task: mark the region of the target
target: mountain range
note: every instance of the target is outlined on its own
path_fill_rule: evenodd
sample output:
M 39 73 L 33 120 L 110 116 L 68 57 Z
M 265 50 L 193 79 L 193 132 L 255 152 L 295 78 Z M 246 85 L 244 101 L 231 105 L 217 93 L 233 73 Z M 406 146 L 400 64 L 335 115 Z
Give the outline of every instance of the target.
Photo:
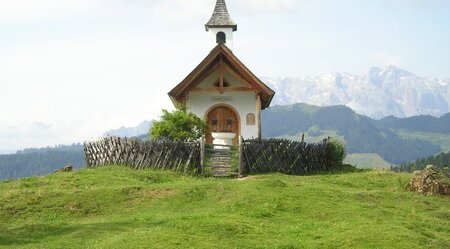
M 150 121 L 145 120 L 135 127 L 128 127 L 122 126 L 119 128 L 108 131 L 103 134 L 103 136 L 110 136 L 129 137 L 135 137 L 140 136 L 143 134 L 147 134 L 152 125 L 152 122 Z
M 263 81 L 276 92 L 272 105 L 287 105 L 297 103 L 306 103 L 319 106 L 346 105 L 358 113 L 377 119 L 392 116 L 401 118 L 422 115 L 440 116 L 450 111 L 450 79 L 444 80 L 424 77 L 420 77 L 412 73 L 394 66 L 383 68 L 372 67 L 367 74 L 357 75 L 346 73 L 334 73 L 310 77 L 284 78 L 261 77 Z

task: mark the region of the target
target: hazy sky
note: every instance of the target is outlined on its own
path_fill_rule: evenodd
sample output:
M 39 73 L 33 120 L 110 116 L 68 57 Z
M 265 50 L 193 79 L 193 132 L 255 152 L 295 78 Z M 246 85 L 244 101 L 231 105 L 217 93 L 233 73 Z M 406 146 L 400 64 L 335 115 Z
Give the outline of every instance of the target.
M 212 14 L 216 0 L 0 0 L 0 153 L 12 152 L 21 148 L 77 142 L 97 137 L 105 131 L 122 126 L 136 126 L 140 121 L 157 118 L 161 108 L 172 108 L 167 92 L 182 80 L 209 53 L 208 38 L 204 26 Z M 358 74 L 365 73 L 372 66 L 396 65 L 422 76 L 450 78 L 450 0 L 227 0 L 229 11 L 239 27 L 234 37 L 234 52 L 256 75 L 273 77 L 315 75 L 340 71 Z

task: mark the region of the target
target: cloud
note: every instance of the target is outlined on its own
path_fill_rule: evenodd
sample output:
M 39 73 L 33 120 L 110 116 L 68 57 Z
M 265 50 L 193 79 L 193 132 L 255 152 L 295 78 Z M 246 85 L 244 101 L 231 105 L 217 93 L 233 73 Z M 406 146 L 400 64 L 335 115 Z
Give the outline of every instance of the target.
M 207 0 L 166 0 L 162 1 L 156 1 L 151 9 L 151 14 L 152 18 L 157 20 L 164 21 L 168 21 L 172 24 L 179 24 L 188 25 L 195 22 L 202 20 L 206 23 L 214 8 L 214 4 L 213 1 Z
M 215 1 L 211 0 L 107 0 L 16 0 L 12 1 L 0 0 L 0 23 L 11 25 L 35 23 L 50 21 L 77 19 L 81 16 L 86 20 L 92 20 L 96 21 L 107 16 L 116 18 L 127 17 L 128 19 L 123 22 L 131 21 L 134 17 L 145 18 L 148 20 L 157 21 L 159 25 L 181 25 L 185 26 L 201 20 L 206 23 L 214 8 Z
M 35 122 L 24 124 L 4 124 L 0 123 L 0 153 L 12 153 L 19 149 L 26 147 L 42 147 L 47 146 L 49 142 L 55 142 L 59 139 L 57 135 L 52 128 L 52 125 L 43 122 L 35 121 Z
M 378 65 L 385 66 L 393 65 L 395 66 L 399 66 L 405 62 L 405 58 L 401 56 L 388 53 L 380 51 L 367 57 L 374 63 Z
M 206 23 L 212 13 L 216 0 L 155 0 L 151 10 L 151 14 L 153 18 L 162 21 L 167 21 L 173 24 L 178 24 L 189 25 L 195 23 L 202 22 Z M 287 12 L 291 12 L 310 7 L 314 3 L 321 1 L 322 0 L 239 0 L 229 1 L 227 3 L 228 8 L 232 17 L 236 16 L 234 11 L 249 14 L 261 14 Z
M 87 10 L 97 9 L 107 1 L 105 0 L 79 0 L 75 1 L 69 0 L 13 0 L 15 1 L 1 0 L 0 17 L 0 23 L 7 23 L 9 24 L 16 23 L 37 22 L 46 20 L 50 20 L 58 18 L 64 18 L 71 15 L 76 15 Z
M 214 8 L 215 0 L 75 0 L 15 0 L 13 1 L 1 0 L 0 17 L 0 23 L 7 24 L 18 24 L 75 18 L 82 16 L 89 18 L 99 18 L 105 15 L 112 14 L 115 16 L 135 16 L 139 13 L 138 17 L 145 15 L 153 20 L 157 20 L 162 24 L 188 25 L 201 21 L 206 23 Z M 245 13 L 262 14 L 270 13 L 289 12 L 307 8 L 313 4 L 322 0 L 235 0 L 227 2 L 230 12 L 234 13 L 233 10 Z
M 313 3 L 321 2 L 318 0 L 246 0 L 242 1 L 237 1 L 236 3 L 237 7 L 241 8 L 248 12 L 254 12 L 264 14 L 268 12 L 274 13 L 275 12 L 290 12 L 310 7 Z
M 393 8 L 411 7 L 418 8 L 425 8 L 436 7 L 436 6 L 445 1 L 439 0 L 384 0 L 384 3 L 386 7 Z
M 166 94 L 174 84 L 189 72 L 191 64 L 176 61 L 179 54 L 190 54 L 181 46 L 167 46 L 165 38 L 158 38 L 148 33 L 140 36 L 127 37 L 101 36 L 92 41 L 88 38 L 71 41 L 30 44 L 0 57 L 0 67 L 2 71 L 0 78 L 0 151 L 9 152 L 26 147 L 35 147 L 77 142 L 96 137 L 106 131 L 123 125 L 132 126 L 145 119 L 156 118 L 162 108 L 171 108 L 170 101 Z M 32 120 L 42 120 L 46 122 L 36 122 Z M 186 58 L 195 58 L 191 55 Z M 184 66 L 188 69 L 179 69 Z

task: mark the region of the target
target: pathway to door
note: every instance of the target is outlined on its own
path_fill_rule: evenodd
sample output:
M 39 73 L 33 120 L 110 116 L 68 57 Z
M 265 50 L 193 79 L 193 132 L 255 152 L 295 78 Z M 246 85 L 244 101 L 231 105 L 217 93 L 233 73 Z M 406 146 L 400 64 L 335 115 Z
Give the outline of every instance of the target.
M 201 157 L 201 173 L 203 176 L 207 175 L 217 177 L 224 177 L 235 176 L 240 177 L 242 176 L 243 158 L 243 141 L 241 136 L 238 137 L 239 145 L 228 145 L 206 144 L 206 140 L 203 136 L 200 141 Z

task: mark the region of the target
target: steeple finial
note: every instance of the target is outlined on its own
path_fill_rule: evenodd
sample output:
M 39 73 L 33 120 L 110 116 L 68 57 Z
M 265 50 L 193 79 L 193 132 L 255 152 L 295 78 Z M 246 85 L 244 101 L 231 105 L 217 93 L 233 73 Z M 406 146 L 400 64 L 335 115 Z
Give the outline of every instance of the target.
M 234 32 L 235 31 L 237 30 L 237 25 L 231 18 L 226 5 L 225 0 L 217 0 L 215 8 L 210 20 L 208 22 L 205 26 L 207 32 L 208 30 L 209 32 L 209 28 L 221 28 L 225 27 L 232 28 Z

